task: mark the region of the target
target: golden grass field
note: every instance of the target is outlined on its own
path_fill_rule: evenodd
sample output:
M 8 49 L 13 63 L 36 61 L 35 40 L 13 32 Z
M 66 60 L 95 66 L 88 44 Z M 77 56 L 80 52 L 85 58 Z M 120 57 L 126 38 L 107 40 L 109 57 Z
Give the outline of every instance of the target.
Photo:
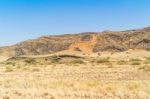
M 139 50 L 130 50 L 132 51 L 121 52 L 115 53 L 103 52 L 90 55 L 85 55 L 84 58 L 79 59 L 69 58 L 64 58 L 59 61 L 55 58 L 49 59 L 44 59 L 40 57 L 36 58 L 35 56 L 28 59 L 21 58 L 4 61 L 8 58 L 2 57 L 1 56 L 0 73 L 0 98 L 3 99 L 150 99 L 150 52 Z

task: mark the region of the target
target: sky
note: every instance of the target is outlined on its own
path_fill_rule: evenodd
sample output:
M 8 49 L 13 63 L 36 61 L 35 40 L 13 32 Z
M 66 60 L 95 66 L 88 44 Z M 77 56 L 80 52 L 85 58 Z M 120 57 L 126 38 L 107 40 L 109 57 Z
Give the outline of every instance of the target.
M 118 31 L 122 30 L 126 30 L 146 27 L 150 26 L 150 0 L 0 0 L 0 46 L 6 46 L 10 45 L 15 44 L 18 42 L 46 35 L 53 35 L 68 34 L 84 32 L 98 32 L 106 30 Z

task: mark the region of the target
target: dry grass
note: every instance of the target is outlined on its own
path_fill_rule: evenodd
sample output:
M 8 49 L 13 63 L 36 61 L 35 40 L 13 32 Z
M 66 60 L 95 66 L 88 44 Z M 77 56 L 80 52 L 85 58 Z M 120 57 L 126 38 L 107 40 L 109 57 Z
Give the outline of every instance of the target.
M 131 65 L 140 65 L 142 63 L 138 62 L 132 62 Z
M 127 65 L 129 63 L 127 61 L 121 60 L 119 61 L 117 61 L 117 65 Z
M 148 71 L 150 71 L 150 65 L 143 65 L 145 66 L 139 67 L 139 70 Z
M 109 57 L 105 58 L 106 57 L 97 59 L 97 63 L 105 63 L 109 62 Z
M 150 94 L 150 80 L 149 76 L 150 70 L 150 63 L 144 64 L 144 62 L 149 60 L 142 57 L 138 61 L 136 56 L 128 59 L 124 59 L 118 55 L 114 54 L 108 58 L 102 54 L 98 58 L 97 56 L 92 58 L 84 59 L 75 59 L 67 58 L 59 60 L 54 56 L 52 59 L 54 62 L 51 61 L 51 58 L 46 60 L 41 58 L 36 59 L 32 63 L 32 59 L 27 61 L 21 60 L 15 61 L 15 65 L 13 65 L 14 61 L 4 62 L 0 64 L 0 98 L 5 99 L 149 99 L 150 97 L 149 92 Z M 136 65 L 130 64 L 132 63 L 136 63 Z
M 5 70 L 5 72 L 12 72 L 13 70 L 13 68 L 9 66 L 10 67 L 7 66 Z

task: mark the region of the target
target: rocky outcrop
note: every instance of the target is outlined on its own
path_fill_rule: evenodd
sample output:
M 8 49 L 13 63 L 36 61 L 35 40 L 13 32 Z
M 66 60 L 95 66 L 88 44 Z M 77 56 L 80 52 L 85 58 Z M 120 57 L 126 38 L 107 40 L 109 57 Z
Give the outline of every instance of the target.
M 135 30 L 132 30 L 117 32 L 108 31 L 96 33 L 92 32 L 76 34 L 72 34 L 57 36 L 46 36 L 31 40 L 28 40 L 17 44 L 13 46 L 9 47 L 7 47 L 7 49 L 9 48 L 9 50 L 6 51 L 8 51 L 12 54 L 9 54 L 14 56 L 29 55 L 37 55 L 48 54 L 57 52 L 65 50 L 73 50 L 80 51 L 84 53 L 89 53 L 103 51 L 119 52 L 128 50 L 129 49 L 137 49 L 150 50 L 150 27 L 147 28 Z M 6 48 L 4 48 L 2 49 L 0 49 L 1 54 L 3 52 L 4 52 Z

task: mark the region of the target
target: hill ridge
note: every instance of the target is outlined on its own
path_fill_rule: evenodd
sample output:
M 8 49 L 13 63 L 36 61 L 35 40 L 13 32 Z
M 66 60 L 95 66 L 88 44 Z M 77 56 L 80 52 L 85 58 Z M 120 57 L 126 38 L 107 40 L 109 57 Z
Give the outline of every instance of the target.
M 117 52 L 125 51 L 131 49 L 135 49 L 150 50 L 150 27 L 146 27 L 146 28 L 134 30 L 130 30 L 117 32 L 110 31 L 98 32 L 88 32 L 76 34 L 70 34 L 51 36 L 46 36 L 40 37 L 36 39 L 29 40 L 18 43 L 15 45 L 7 47 L 1 48 L 0 49 L 0 54 L 3 54 L 11 56 L 31 55 L 41 55 L 54 53 L 59 52 L 65 50 L 74 50 L 82 52 L 87 54 L 88 53 L 96 53 L 100 51 L 104 51 Z

